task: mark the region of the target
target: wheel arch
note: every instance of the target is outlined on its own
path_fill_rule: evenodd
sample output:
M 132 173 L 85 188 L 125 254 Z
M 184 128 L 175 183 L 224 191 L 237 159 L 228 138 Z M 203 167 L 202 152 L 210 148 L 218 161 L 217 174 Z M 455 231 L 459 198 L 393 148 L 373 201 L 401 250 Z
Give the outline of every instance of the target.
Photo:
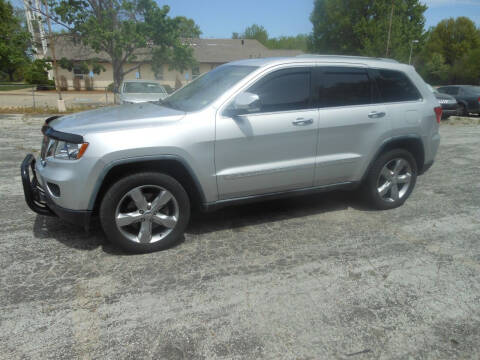
M 411 153 L 414 158 L 416 162 L 417 167 L 418 175 L 422 175 L 425 165 L 425 152 L 423 143 L 421 137 L 417 135 L 406 135 L 404 136 L 394 137 L 385 140 L 381 145 L 375 154 L 372 158 L 362 178 L 362 182 L 365 179 L 374 163 L 377 158 L 382 154 L 388 151 L 395 149 L 404 149 Z
M 186 161 L 179 157 L 174 155 L 166 155 L 161 157 L 149 158 L 132 158 L 115 161 L 106 166 L 97 181 L 89 201 L 89 210 L 97 211 L 106 192 L 111 185 L 122 177 L 142 171 L 159 172 L 172 176 L 175 179 L 183 186 L 189 197 L 192 205 L 197 206 L 203 206 L 206 202 L 205 195 L 198 179 L 191 168 Z

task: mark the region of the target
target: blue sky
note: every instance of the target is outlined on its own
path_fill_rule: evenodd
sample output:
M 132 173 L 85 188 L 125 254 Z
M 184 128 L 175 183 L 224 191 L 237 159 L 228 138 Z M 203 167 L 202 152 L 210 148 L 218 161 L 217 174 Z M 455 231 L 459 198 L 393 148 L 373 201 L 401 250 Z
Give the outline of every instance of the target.
M 283 35 L 296 35 L 300 33 L 310 33 L 312 29 L 309 17 L 312 10 L 314 0 L 156 0 L 161 5 L 170 5 L 172 17 L 182 15 L 193 19 L 200 27 L 203 33 L 201 37 L 208 37 L 229 38 L 233 32 L 242 32 L 246 27 L 255 23 L 262 25 L 267 29 L 270 37 L 275 37 Z M 434 26 L 441 20 L 449 17 L 468 16 L 480 27 L 480 0 L 420 0 L 430 6 L 425 14 L 426 18 L 426 27 Z M 23 0 L 11 0 L 15 5 L 23 7 Z
M 166 4 L 170 6 L 172 15 L 182 15 L 194 19 L 203 32 L 202 37 L 215 37 L 226 38 L 230 37 L 232 32 L 241 32 L 248 26 L 255 23 L 263 25 L 271 37 L 275 37 L 283 35 L 295 35 L 301 33 L 309 33 L 313 29 L 308 17 L 313 9 L 313 0 L 157 0 L 160 5 Z M 468 16 L 480 26 L 480 0 L 423 0 L 429 7 L 425 15 L 428 27 L 436 25 L 440 20 L 450 17 Z

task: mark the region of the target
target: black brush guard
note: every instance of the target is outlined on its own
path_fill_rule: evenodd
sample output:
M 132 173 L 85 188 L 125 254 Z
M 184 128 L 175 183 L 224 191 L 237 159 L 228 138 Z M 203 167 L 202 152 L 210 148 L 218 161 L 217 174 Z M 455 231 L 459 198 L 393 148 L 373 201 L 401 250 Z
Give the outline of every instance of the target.
M 35 168 L 35 164 L 36 160 L 32 154 L 28 154 L 23 161 L 21 165 L 21 174 L 22 180 L 25 199 L 28 206 L 35 212 L 41 215 L 50 216 L 56 216 L 48 206 L 46 196 L 44 190 L 40 185 L 37 178 Z

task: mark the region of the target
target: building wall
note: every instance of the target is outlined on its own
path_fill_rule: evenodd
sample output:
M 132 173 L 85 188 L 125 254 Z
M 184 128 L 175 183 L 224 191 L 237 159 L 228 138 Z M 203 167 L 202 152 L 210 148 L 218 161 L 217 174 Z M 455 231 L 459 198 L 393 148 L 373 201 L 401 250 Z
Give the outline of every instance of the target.
M 182 72 L 175 70 L 169 70 L 168 65 L 163 65 L 163 73 L 157 79 L 149 64 L 142 64 L 138 70 L 129 73 L 123 78 L 126 80 L 136 80 L 138 71 L 141 80 L 157 80 L 162 84 L 169 85 L 174 89 L 177 81 L 184 85 L 192 80 L 192 69 Z M 113 66 L 109 63 L 101 63 L 106 70 L 97 75 L 95 73 L 93 77 L 94 84 L 94 88 L 98 90 L 104 90 L 109 84 L 113 83 Z M 65 69 L 59 68 L 59 79 L 63 76 L 66 78 L 69 90 L 73 90 L 74 73 Z M 220 64 L 213 63 L 199 63 L 199 75 L 209 71 Z M 136 65 L 134 64 L 126 64 L 123 69 L 128 69 Z M 82 90 L 85 89 L 85 81 L 81 80 L 80 82 Z M 84 79 L 89 76 L 88 74 L 83 76 Z

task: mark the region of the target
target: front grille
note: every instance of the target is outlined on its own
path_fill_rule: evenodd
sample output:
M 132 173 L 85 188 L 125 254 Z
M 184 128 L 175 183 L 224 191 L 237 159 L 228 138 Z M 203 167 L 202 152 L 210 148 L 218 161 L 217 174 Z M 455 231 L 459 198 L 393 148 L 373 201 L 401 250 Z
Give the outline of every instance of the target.
M 47 185 L 52 195 L 56 197 L 60 197 L 60 189 L 58 185 L 54 183 L 48 182 Z

